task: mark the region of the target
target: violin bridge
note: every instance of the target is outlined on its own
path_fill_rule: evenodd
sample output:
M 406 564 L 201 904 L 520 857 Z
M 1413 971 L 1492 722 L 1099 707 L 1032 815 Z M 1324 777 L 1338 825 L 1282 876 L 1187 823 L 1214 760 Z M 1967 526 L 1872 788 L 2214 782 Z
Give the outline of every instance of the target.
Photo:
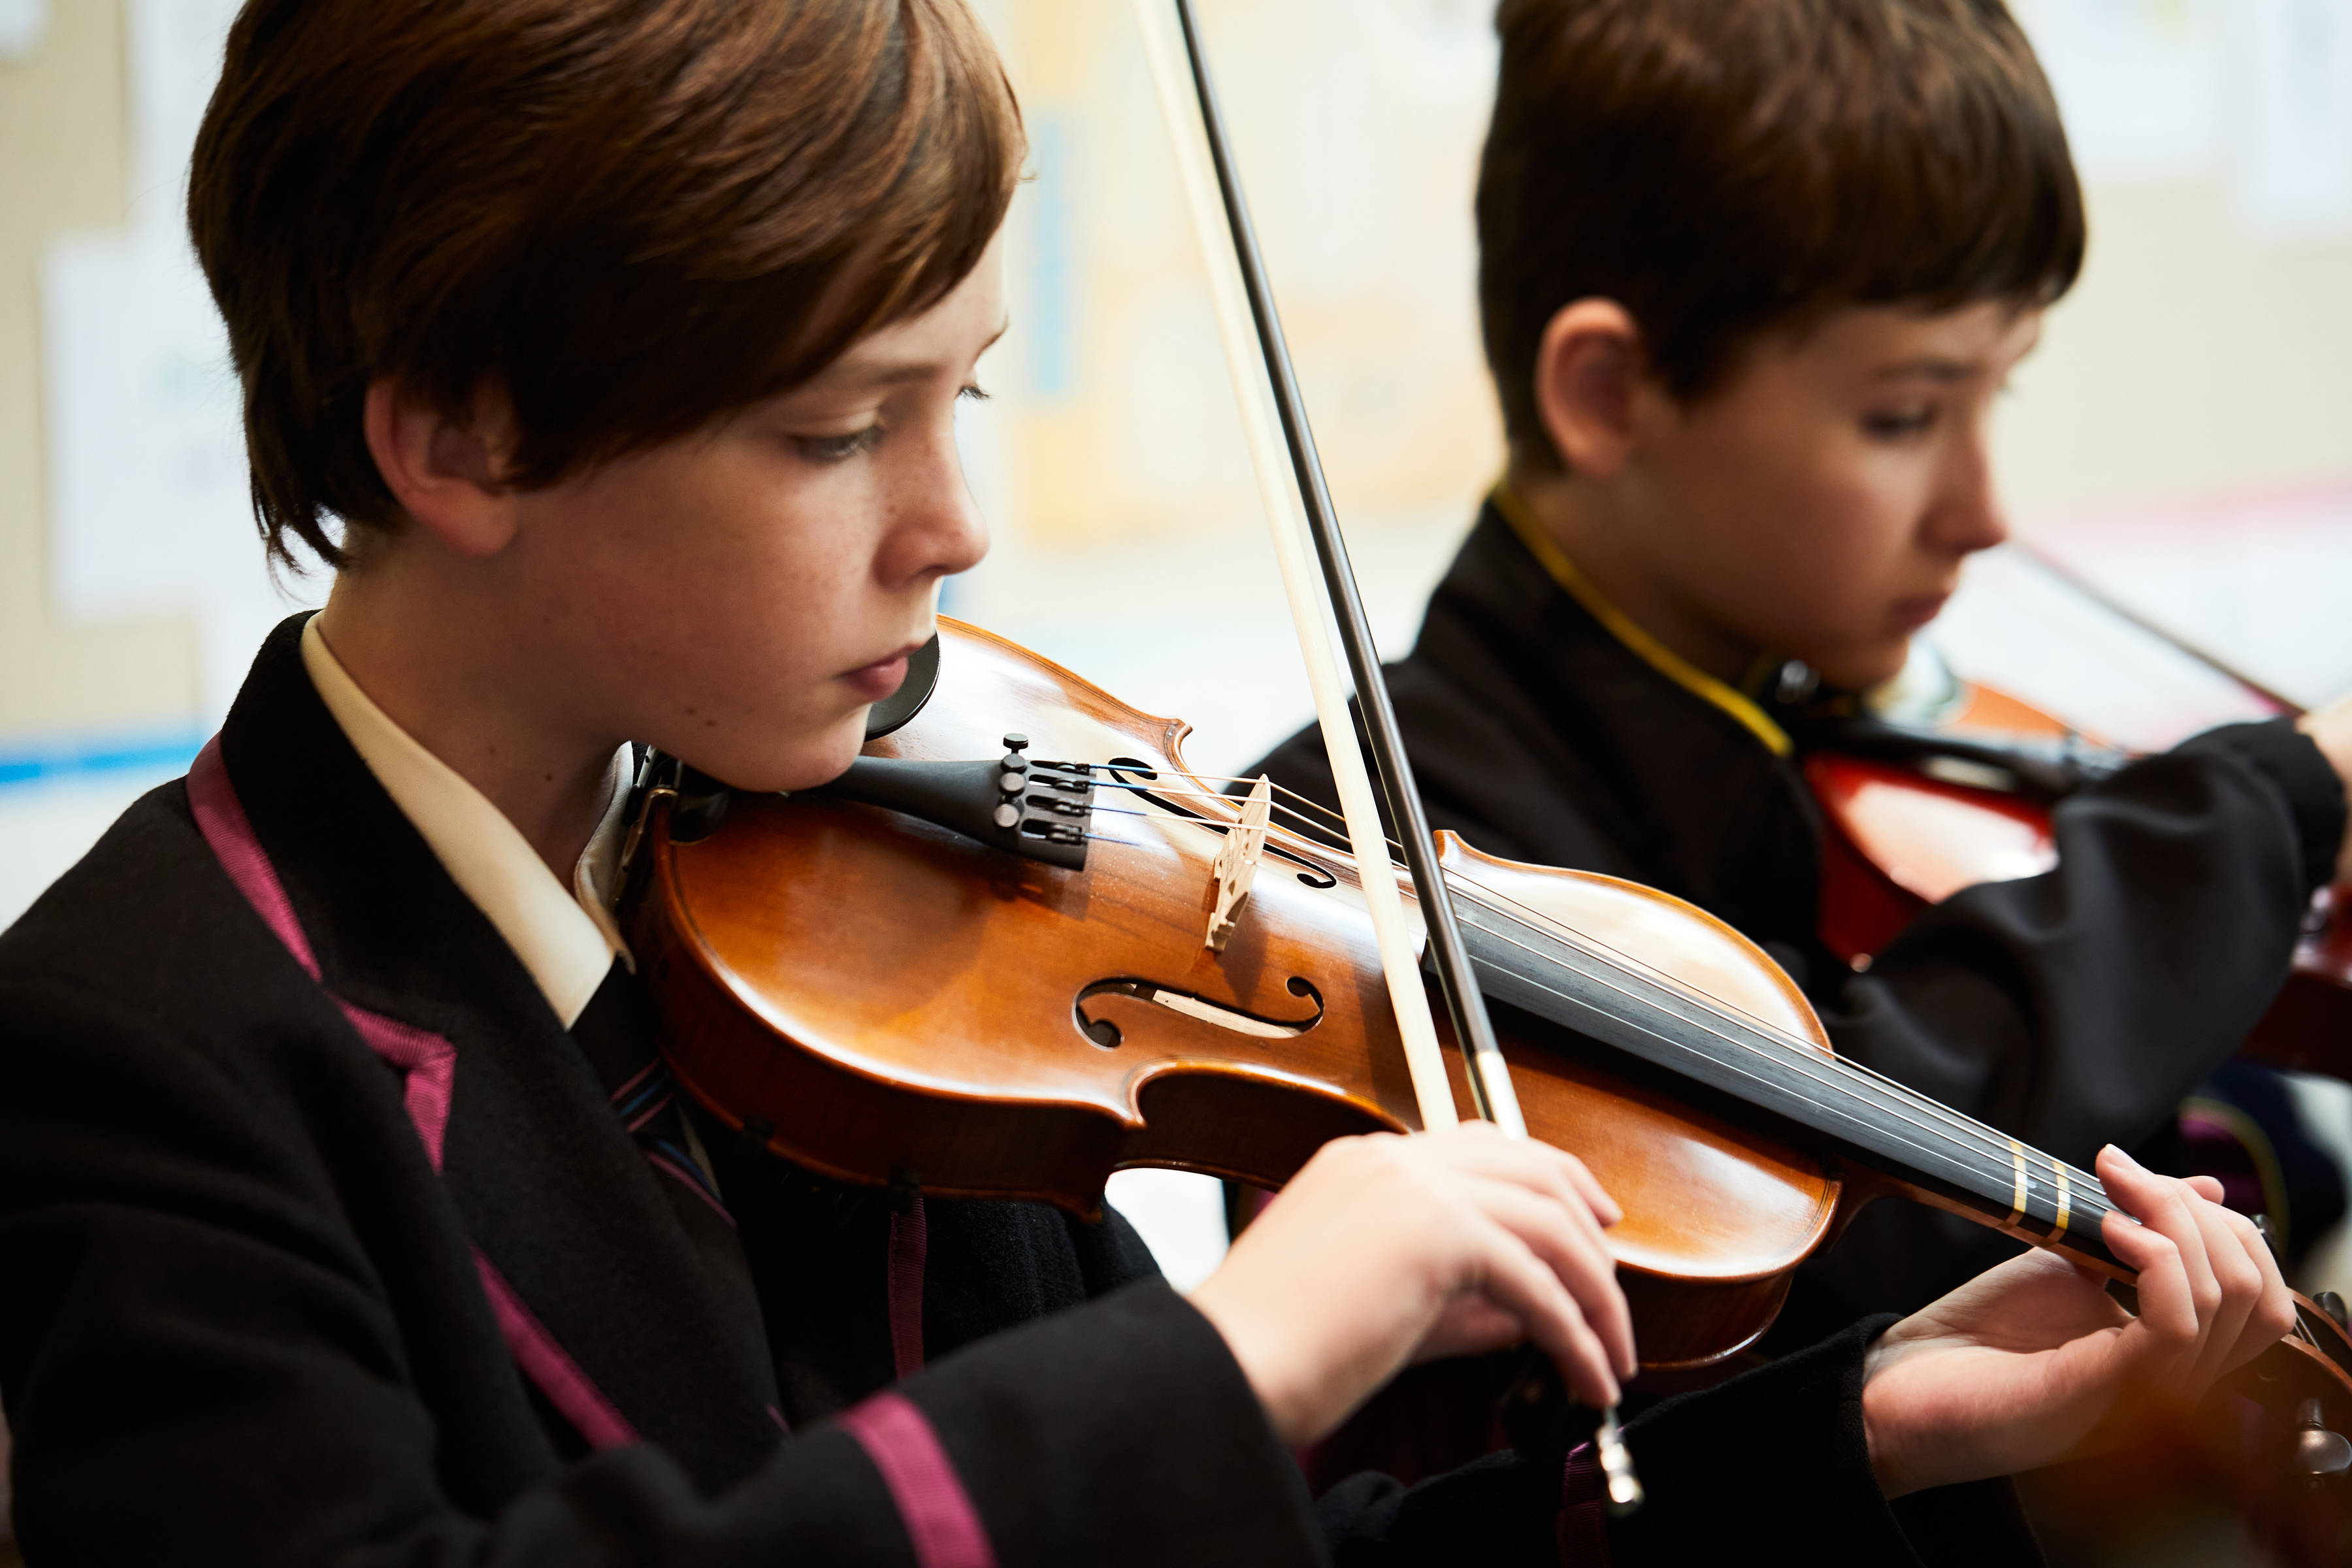
M 1212 866 L 1213 903 L 1204 941 L 1208 949 L 1221 953 L 1238 922 L 1239 909 L 1249 894 L 1266 838 L 1271 802 L 1269 778 L 1262 774 L 1243 802 L 1239 821 L 1228 830 Z

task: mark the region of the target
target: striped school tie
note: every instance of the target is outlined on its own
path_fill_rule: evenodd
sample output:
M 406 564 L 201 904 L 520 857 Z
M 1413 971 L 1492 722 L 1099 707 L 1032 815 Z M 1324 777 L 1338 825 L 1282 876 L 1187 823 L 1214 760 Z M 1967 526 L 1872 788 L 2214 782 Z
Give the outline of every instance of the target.
M 724 1197 L 694 1152 L 680 1089 L 657 1049 L 660 1021 L 644 984 L 617 957 L 570 1032 L 605 1087 L 615 1115 L 636 1143 L 691 1242 L 711 1284 L 755 1331 L 763 1321 L 750 1268 Z

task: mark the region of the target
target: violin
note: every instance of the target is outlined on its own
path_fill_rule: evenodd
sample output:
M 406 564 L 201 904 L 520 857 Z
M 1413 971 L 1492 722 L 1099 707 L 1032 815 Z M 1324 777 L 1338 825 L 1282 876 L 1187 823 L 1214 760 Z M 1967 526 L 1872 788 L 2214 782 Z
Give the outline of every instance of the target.
M 1797 728 L 1804 775 L 1826 818 L 1819 933 L 1834 954 L 1860 971 L 1922 910 L 1970 885 L 2041 874 L 2058 863 L 2050 815 L 2057 801 L 2122 766 L 2130 758 L 2018 698 L 1952 677 L 1932 664 L 1934 697 L 1899 717 L 1849 712 Z M 2282 990 L 2239 1048 L 2239 1055 L 2273 1066 L 2352 1079 L 2352 886 L 2316 894 Z M 2136 616 L 2134 621 L 2239 681 L 2283 714 L 2300 714 L 2300 708 Z
M 1035 1198 L 1090 1215 L 1115 1169 L 1158 1164 L 1278 1187 L 1328 1138 L 1422 1126 L 1354 861 L 1187 769 L 1181 721 L 1148 715 L 1005 639 L 944 618 L 929 700 L 830 785 L 789 796 L 738 795 L 667 763 L 646 791 L 629 853 L 625 927 L 666 1021 L 677 1079 L 720 1121 L 789 1160 L 845 1181 L 945 1194 Z M 1438 858 L 1482 989 L 1499 1003 L 1496 1026 L 1529 1133 L 1580 1155 L 1626 1212 L 1610 1236 L 1649 1373 L 1719 1363 L 1759 1337 L 1786 1297 L 1792 1271 L 1866 1201 L 1895 1194 L 1960 1214 L 2122 1279 L 2099 1235 L 2108 1205 L 2096 1178 L 1836 1056 L 1801 991 L 1756 945 L 1698 908 L 1628 881 L 1499 860 L 1441 833 Z M 2352 1521 L 2339 1481 L 2352 1463 L 2352 1341 L 2327 1313 L 2299 1300 L 2299 1327 L 2223 1387 L 2268 1409 L 2254 1471 L 2291 1506 L 2310 1507 L 2305 1483 L 2326 1480 L 2332 1530 Z M 1221 943 L 1210 940 L 1239 858 L 1252 872 Z M 1457 1105 L 1470 1093 L 1451 1029 L 1442 1041 Z

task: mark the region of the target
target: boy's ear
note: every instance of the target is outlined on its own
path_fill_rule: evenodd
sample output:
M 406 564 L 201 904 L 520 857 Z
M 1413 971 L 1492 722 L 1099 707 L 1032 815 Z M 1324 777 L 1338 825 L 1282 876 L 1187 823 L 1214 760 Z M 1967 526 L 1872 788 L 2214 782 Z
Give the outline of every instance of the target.
M 392 496 L 408 519 L 456 553 L 482 559 L 497 554 L 513 540 L 518 525 L 516 494 L 503 479 L 512 443 L 512 418 L 504 396 L 488 388 L 477 396 L 472 418 L 462 425 L 404 389 L 390 377 L 380 377 L 368 385 L 362 423 L 368 448 Z
M 1598 479 L 1613 477 L 1626 462 L 1633 437 L 1635 395 L 1643 361 L 1640 331 L 1630 312 L 1615 300 L 1587 297 L 1563 307 L 1549 322 L 1539 342 L 1534 374 L 1535 401 L 1544 429 L 1568 472 Z

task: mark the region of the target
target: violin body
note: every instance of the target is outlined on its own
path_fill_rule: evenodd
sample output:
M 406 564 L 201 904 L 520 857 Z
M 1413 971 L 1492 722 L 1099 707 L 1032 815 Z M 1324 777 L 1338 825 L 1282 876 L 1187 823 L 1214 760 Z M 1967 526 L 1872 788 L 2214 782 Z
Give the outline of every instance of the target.
M 677 843 L 656 815 L 629 910 L 633 945 L 667 1016 L 675 1074 L 714 1113 L 799 1163 L 853 1182 L 912 1184 L 937 1194 L 1032 1197 L 1088 1214 L 1115 1169 L 1159 1164 L 1278 1187 L 1329 1138 L 1420 1124 L 1352 861 L 1294 836 L 1263 863 L 1237 928 L 1221 953 L 1202 940 L 1220 832 L 1176 815 L 1102 816 L 1083 871 L 1022 859 L 881 807 L 821 798 L 738 798 L 709 837 Z M 1530 1132 L 1583 1158 L 1629 1215 L 1612 1234 L 1647 1366 L 1693 1366 L 1724 1358 L 1759 1336 L 1780 1309 L 1792 1268 L 1828 1237 L 1839 1212 L 1842 1183 L 1822 1162 L 1608 1072 L 1543 1021 L 1508 1012 L 1496 1019 Z M 1214 795 L 1183 768 L 1181 721 L 1146 715 L 1002 638 L 944 620 L 940 686 L 920 715 L 870 752 L 950 761 L 991 754 L 1017 729 L 1038 756 L 1119 760 L 1183 800 Z M 1801 993 L 1757 947 L 1702 910 L 1632 883 L 1492 859 L 1444 835 L 1447 868 L 1830 1049 Z M 1458 1108 L 1469 1113 L 1468 1089 L 1450 1035 L 1444 1043 Z
M 1835 955 L 1862 968 L 1923 910 L 1967 886 L 2041 874 L 2056 866 L 2058 856 L 2047 805 L 2014 792 L 1934 778 L 1914 764 L 1842 752 L 1832 742 L 1806 751 L 1801 765 L 1826 820 L 1820 925 L 1821 937 Z M 2047 737 L 2065 732 L 2059 721 L 2008 695 L 1970 685 L 1950 728 Z
M 1832 952 L 1861 971 L 1918 912 L 1969 886 L 2041 874 L 2058 863 L 2048 803 L 2032 794 L 1932 776 L 1916 765 L 1841 752 L 1833 741 L 1807 752 L 1801 766 L 1826 820 L 1819 931 Z M 2285 982 L 2273 1004 L 2241 1045 L 2240 1055 L 2272 1065 L 2352 1079 L 2352 922 L 2336 912 L 2352 907 L 2352 887 L 2324 890 L 2315 900 Z M 1948 727 L 1975 736 L 2008 734 L 2042 742 L 2071 733 L 2061 721 L 2014 698 L 1979 686 L 1968 686 Z

